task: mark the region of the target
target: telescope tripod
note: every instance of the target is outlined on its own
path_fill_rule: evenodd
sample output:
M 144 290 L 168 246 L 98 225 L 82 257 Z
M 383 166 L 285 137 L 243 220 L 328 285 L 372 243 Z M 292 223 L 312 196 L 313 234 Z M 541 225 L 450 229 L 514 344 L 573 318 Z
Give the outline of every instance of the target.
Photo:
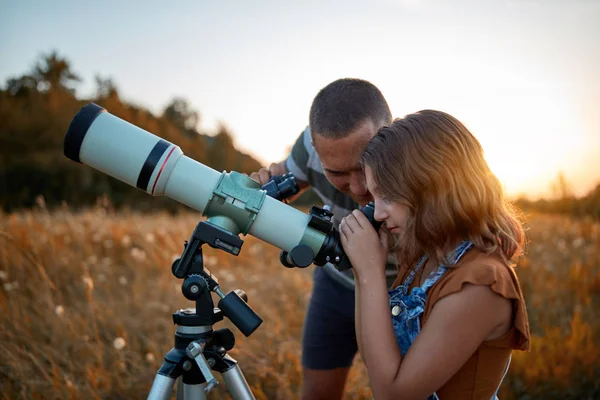
M 149 400 L 168 400 L 175 384 L 177 380 L 177 400 L 205 399 L 208 392 L 218 384 L 210 369 L 218 372 L 223 377 L 228 391 L 234 400 L 254 400 L 255 398 L 250 389 L 237 362 L 226 353 L 234 347 L 235 337 L 229 328 L 213 330 L 213 325 L 227 316 L 245 336 L 249 336 L 262 323 L 262 319 L 248 306 L 246 294 L 238 289 L 225 295 L 219 286 L 217 278 L 203 267 L 202 244 L 208 244 L 212 247 L 224 250 L 234 255 L 239 253 L 243 241 L 237 236 L 212 223 L 203 221 L 198 224 L 190 239 L 186 244 L 182 256 L 173 263 L 172 272 L 177 278 L 184 278 L 182 285 L 182 292 L 187 299 L 195 301 L 195 307 L 179 310 L 173 314 L 173 320 L 176 327 L 174 347 L 165 355 L 164 360 L 156 375 L 148 397 Z M 221 298 L 216 309 L 210 292 L 216 292 Z

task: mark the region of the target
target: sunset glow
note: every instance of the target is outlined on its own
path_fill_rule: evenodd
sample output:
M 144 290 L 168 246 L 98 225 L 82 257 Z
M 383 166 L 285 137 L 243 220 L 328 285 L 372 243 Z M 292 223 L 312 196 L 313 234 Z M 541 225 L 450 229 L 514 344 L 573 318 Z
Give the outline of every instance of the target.
M 350 1 L 321 4 L 318 12 L 300 3 L 270 3 L 257 6 L 235 1 L 226 9 L 204 2 L 161 3 L 141 8 L 132 3 L 113 3 L 120 11 L 115 14 L 107 4 L 68 1 L 57 4 L 44 2 L 28 6 L 11 1 L 0 17 L 0 34 L 12 40 L 0 41 L 0 82 L 27 71 L 40 53 L 55 49 L 65 56 L 83 79 L 76 93 L 83 98 L 94 95 L 96 74 L 113 79 L 122 98 L 159 114 L 174 96 L 184 97 L 201 113 L 199 129 L 210 134 L 222 123 L 232 131 L 236 146 L 265 165 L 282 160 L 307 122 L 311 100 L 322 87 L 340 77 L 357 77 L 371 81 L 382 90 L 396 118 L 426 108 L 444 110 L 464 122 L 481 141 L 490 164 L 510 195 L 551 196 L 551 182 L 562 172 L 577 195 L 583 195 L 600 182 L 600 93 L 599 2 L 586 1 L 510 1 L 506 2 L 383 0 L 369 3 Z M 112 21 L 108 31 L 103 20 Z M 94 37 L 94 46 L 85 39 Z

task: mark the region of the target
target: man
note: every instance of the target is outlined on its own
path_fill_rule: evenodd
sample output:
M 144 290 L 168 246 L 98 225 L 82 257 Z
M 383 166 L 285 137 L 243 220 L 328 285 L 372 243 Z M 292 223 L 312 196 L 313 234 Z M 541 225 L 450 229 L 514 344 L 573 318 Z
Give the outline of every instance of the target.
M 309 125 L 299 137 L 286 160 L 255 172 L 249 176 L 263 185 L 271 176 L 291 172 L 295 177 L 301 189 L 311 186 L 320 197 L 324 204 L 330 205 L 335 226 L 354 209 L 367 204 L 372 198 L 366 187 L 365 180 L 359 161 L 363 149 L 380 127 L 391 123 L 391 113 L 387 103 L 381 92 L 371 83 L 363 80 L 347 78 L 336 80 L 325 87 L 314 97 L 309 116 Z M 346 283 L 351 281 L 352 271 L 347 271 L 345 275 L 328 266 L 314 269 L 314 285 L 304 324 L 302 355 L 303 373 L 302 399 L 312 400 L 325 399 L 341 399 L 349 370 L 357 350 L 354 320 L 354 289 Z M 390 279 L 391 284 L 396 273 Z

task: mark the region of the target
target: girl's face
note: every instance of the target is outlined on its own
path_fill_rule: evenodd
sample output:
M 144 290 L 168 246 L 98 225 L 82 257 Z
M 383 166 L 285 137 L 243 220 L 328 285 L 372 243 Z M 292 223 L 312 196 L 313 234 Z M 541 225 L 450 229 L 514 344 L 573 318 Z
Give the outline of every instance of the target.
M 365 167 L 365 175 L 367 187 L 369 191 L 372 195 L 375 203 L 374 218 L 379 221 L 383 222 L 391 234 L 400 234 L 405 230 L 408 219 L 410 215 L 410 211 L 407 205 L 400 203 L 391 201 L 380 194 L 378 189 L 375 185 L 370 167 Z

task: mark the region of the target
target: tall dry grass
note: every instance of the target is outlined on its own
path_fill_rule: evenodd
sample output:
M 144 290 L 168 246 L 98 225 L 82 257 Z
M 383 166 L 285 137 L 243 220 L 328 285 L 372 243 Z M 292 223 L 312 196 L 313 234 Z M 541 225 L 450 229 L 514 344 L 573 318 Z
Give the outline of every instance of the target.
M 171 315 L 173 311 L 193 305 L 181 295 L 180 281 L 171 274 L 171 262 L 179 256 L 200 215 L 191 213 L 174 217 L 163 213 L 144 215 L 108 212 L 99 207 L 85 212 L 37 210 L 0 216 L 0 389 L 3 399 L 140 399 L 146 397 L 163 356 L 172 347 L 174 330 Z M 600 396 L 600 226 L 596 221 L 573 221 L 565 217 L 533 216 L 530 220 L 528 255 L 521 263 L 518 271 L 528 304 L 534 341 L 532 353 L 515 353 L 511 369 L 502 389 L 502 399 L 592 399 Z M 250 305 L 264 320 L 262 326 L 247 339 L 226 320 L 215 327 L 230 327 L 236 335 L 236 347 L 228 353 L 238 361 L 257 399 L 290 399 L 298 397 L 301 380 L 300 343 L 305 308 L 310 294 L 312 267 L 304 270 L 283 268 L 278 261 L 278 249 L 247 236 L 241 254 L 235 257 L 205 246 L 205 266 L 216 275 L 225 291 L 240 288 L 247 292 Z M 358 357 L 348 382 L 347 399 L 368 399 L 371 395 L 364 366 Z M 220 386 L 209 398 L 229 398 L 219 375 Z

